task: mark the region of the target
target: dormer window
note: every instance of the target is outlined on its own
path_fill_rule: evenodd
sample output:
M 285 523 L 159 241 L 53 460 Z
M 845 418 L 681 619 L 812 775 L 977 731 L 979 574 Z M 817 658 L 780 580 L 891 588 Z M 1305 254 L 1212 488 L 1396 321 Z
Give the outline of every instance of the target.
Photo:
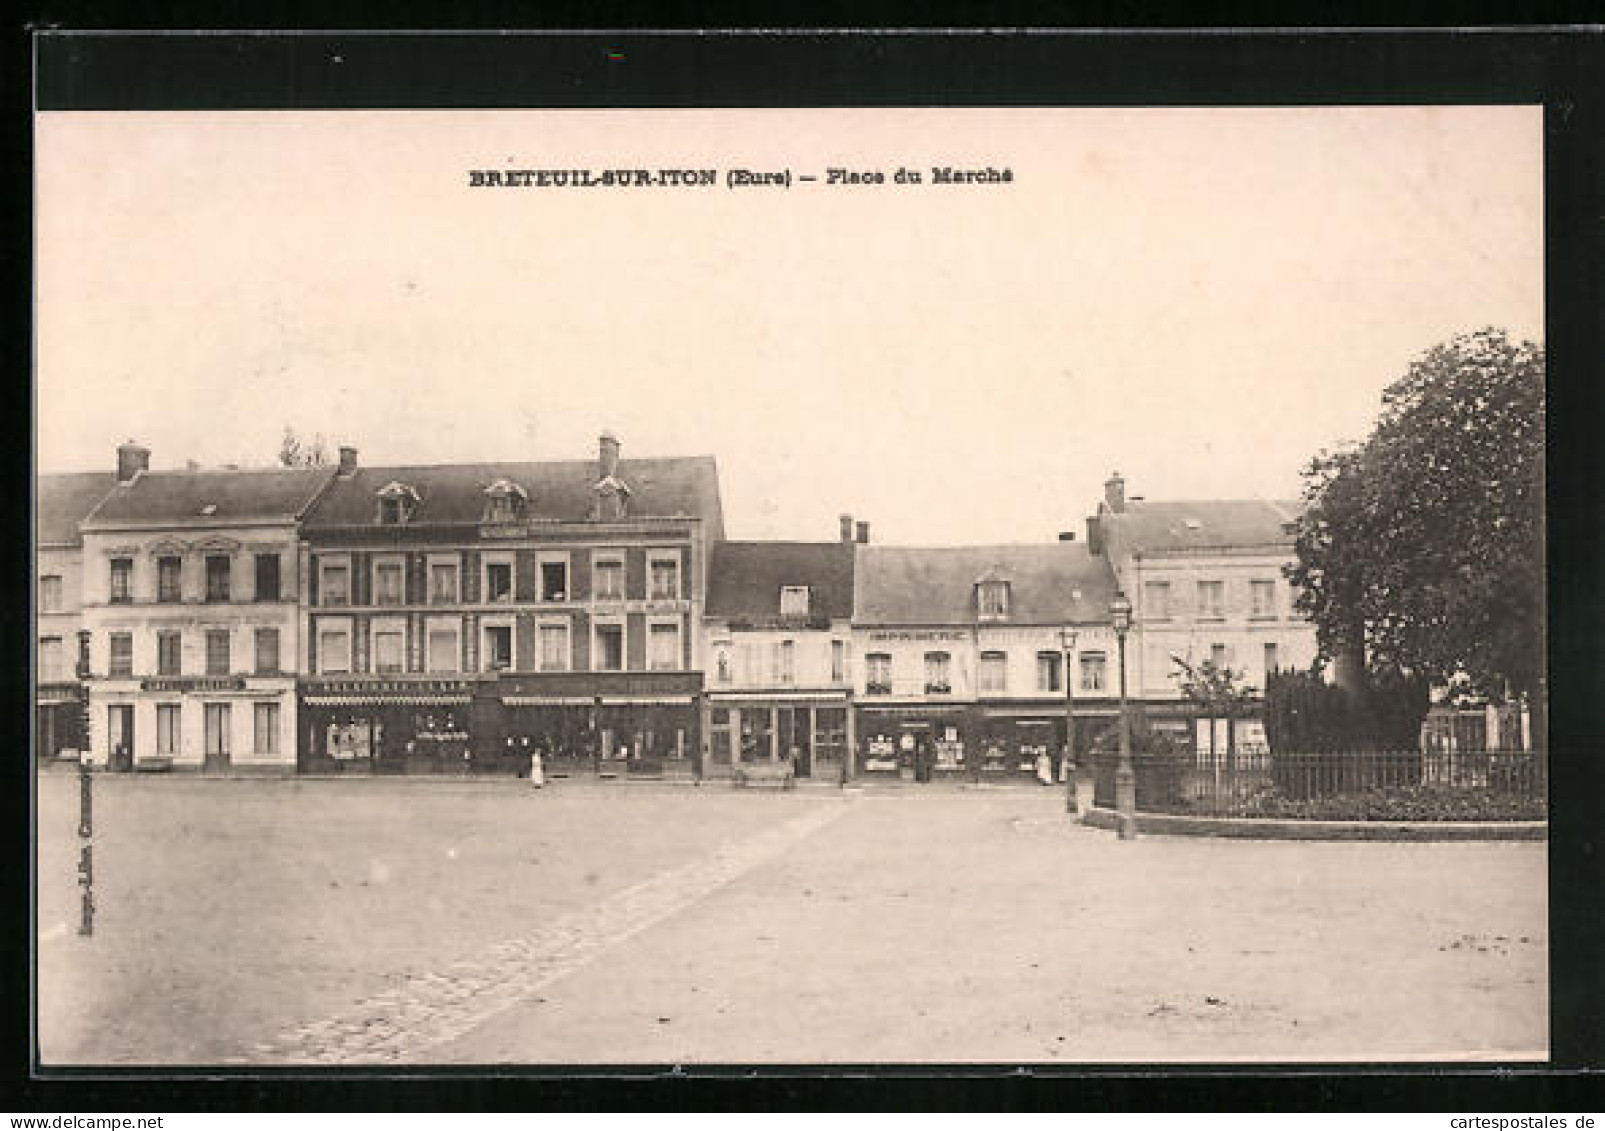
M 629 501 L 630 489 L 623 481 L 612 475 L 608 475 L 593 486 L 594 495 L 593 514 L 596 519 L 602 521 L 616 521 L 624 519 L 629 514 Z
M 782 586 L 780 593 L 780 616 L 786 619 L 804 619 L 808 617 L 810 606 L 810 591 L 808 586 Z
M 400 525 L 410 521 L 418 503 L 419 498 L 415 490 L 409 486 L 398 482 L 391 482 L 377 493 L 379 505 L 379 522 L 383 525 Z
M 524 516 L 529 495 L 523 488 L 507 479 L 502 478 L 490 485 L 485 492 L 487 498 L 486 509 L 486 521 L 492 523 L 508 523 L 518 521 Z
M 989 574 L 976 581 L 976 608 L 979 619 L 1004 619 L 1008 617 L 1010 608 L 1010 585 L 1007 580 L 993 574 Z

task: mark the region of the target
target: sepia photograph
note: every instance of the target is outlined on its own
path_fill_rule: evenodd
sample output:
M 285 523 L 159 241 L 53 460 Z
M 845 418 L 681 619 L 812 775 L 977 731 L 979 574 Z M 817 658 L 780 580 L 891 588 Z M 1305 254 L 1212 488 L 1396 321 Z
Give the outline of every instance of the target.
M 1545 545 L 1544 111 L 1539 105 L 60 111 L 35 113 L 34 1057 L 40 1070 L 796 1065 L 1544 1064 L 1551 1056 Z

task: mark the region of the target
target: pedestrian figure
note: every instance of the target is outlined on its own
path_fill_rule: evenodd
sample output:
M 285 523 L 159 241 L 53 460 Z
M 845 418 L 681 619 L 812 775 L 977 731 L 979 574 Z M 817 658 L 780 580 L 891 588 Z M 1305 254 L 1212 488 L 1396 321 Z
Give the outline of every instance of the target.
M 543 787 L 544 781 L 544 774 L 542 753 L 539 746 L 531 749 L 530 772 L 531 785 L 533 789 L 539 789 Z
M 1039 748 L 1035 764 L 1037 778 L 1043 786 L 1053 786 L 1053 770 L 1052 761 L 1045 748 Z

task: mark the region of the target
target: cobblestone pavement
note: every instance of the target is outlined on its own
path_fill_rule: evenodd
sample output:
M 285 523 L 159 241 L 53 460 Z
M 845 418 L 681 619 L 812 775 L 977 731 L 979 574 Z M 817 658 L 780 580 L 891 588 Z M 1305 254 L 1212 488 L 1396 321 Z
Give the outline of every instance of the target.
M 233 1058 L 235 1063 L 362 1064 L 427 1061 L 428 1050 L 473 1029 L 542 988 L 593 961 L 604 952 L 695 903 L 840 818 L 852 802 L 845 800 L 815 804 L 801 815 L 747 839 L 718 848 L 713 854 L 628 888 L 520 938 L 496 945 L 474 959 L 456 962 L 444 971 L 411 977 L 400 987 L 366 999 L 339 1015 L 293 1029 L 253 1050 L 253 1056 Z

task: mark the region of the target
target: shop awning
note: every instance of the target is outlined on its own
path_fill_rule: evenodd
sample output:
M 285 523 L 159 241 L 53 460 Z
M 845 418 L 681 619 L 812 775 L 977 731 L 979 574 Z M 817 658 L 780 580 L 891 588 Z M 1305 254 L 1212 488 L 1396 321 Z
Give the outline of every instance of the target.
M 829 703 L 846 704 L 847 692 L 829 690 L 813 691 L 758 690 L 749 692 L 735 691 L 714 692 L 709 694 L 709 702 L 720 705 L 739 705 L 743 703 Z
M 309 695 L 304 698 L 304 703 L 309 706 L 351 707 L 356 706 L 417 706 L 421 707 L 446 706 L 467 706 L 471 698 L 465 695 Z
M 587 696 L 552 696 L 530 695 L 505 695 L 500 699 L 505 706 L 588 706 L 594 704 L 594 698 Z

